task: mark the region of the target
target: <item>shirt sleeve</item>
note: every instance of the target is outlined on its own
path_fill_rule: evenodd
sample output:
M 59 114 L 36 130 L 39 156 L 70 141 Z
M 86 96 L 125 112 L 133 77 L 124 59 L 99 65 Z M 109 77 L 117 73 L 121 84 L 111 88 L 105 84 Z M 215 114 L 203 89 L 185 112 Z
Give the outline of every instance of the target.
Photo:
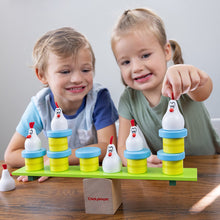
M 29 127 L 29 123 L 31 122 L 35 122 L 34 126 L 34 130 L 35 128 L 37 134 L 38 134 L 42 131 L 43 127 L 43 125 L 39 114 L 36 107 L 32 101 L 31 101 L 27 107 L 23 115 L 22 116 L 20 121 L 17 127 L 16 126 L 16 131 L 22 135 L 22 136 L 26 137 L 28 135 Z
M 129 96 L 127 90 L 125 90 L 122 94 L 119 101 L 118 111 L 119 115 L 126 119 L 130 120 L 134 117 L 131 114 L 131 110 L 129 100 Z
M 114 104 L 111 98 L 109 91 L 107 89 L 103 89 L 98 92 L 97 99 L 94 110 L 93 115 L 94 124 L 96 128 L 96 130 L 98 130 L 108 126 L 114 123 L 118 120 L 118 114 Z

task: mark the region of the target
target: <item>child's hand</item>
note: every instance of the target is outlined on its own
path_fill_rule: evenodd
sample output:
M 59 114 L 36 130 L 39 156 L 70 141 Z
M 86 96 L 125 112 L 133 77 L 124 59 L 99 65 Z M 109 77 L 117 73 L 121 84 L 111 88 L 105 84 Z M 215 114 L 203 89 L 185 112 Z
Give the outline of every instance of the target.
M 203 86 L 208 81 L 209 77 L 205 72 L 191 65 L 186 65 L 182 64 L 180 65 L 176 65 L 169 67 L 165 75 L 162 88 L 162 95 L 167 96 L 176 100 L 179 99 L 179 98 L 182 94 L 195 91 L 198 88 Z
M 151 155 L 151 156 L 147 158 L 147 166 L 150 167 L 162 167 L 162 161 L 158 159 L 156 155 Z
M 23 182 L 28 182 L 28 176 L 20 176 L 16 179 L 20 182 L 22 181 Z M 38 181 L 40 183 L 45 181 L 50 178 L 46 176 L 43 176 L 39 178 Z M 44 163 L 44 165 L 49 165 L 49 158 L 47 158 Z
M 28 182 L 28 176 L 20 176 L 16 179 L 20 182 Z M 39 178 L 38 181 L 38 182 L 42 182 L 46 181 L 49 177 L 45 176 L 43 176 Z

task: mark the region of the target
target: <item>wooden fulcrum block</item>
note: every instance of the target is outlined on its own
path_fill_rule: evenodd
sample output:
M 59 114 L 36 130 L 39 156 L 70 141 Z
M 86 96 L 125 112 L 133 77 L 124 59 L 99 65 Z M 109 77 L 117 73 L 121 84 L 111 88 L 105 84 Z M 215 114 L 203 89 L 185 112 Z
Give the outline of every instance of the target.
M 119 179 L 97 179 L 91 178 L 93 179 L 83 179 L 84 196 L 85 204 L 85 212 L 91 214 L 113 214 L 115 213 L 122 202 L 121 193 L 121 184 Z

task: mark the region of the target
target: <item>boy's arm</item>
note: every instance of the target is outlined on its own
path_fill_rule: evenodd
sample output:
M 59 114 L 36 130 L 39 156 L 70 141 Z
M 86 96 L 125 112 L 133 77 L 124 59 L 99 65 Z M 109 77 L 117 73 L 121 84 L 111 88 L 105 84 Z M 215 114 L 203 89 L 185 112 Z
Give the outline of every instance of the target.
M 118 145 L 118 153 L 122 161 L 122 164 L 125 166 L 127 166 L 127 160 L 124 156 L 124 151 L 126 148 L 126 140 L 129 135 L 131 125 L 130 124 L 130 120 L 127 119 L 120 116 L 119 117 L 119 122 Z
M 25 162 L 23 157 L 22 156 L 22 152 L 24 149 L 24 145 L 26 138 L 20 134 L 16 131 L 12 137 L 5 152 L 4 159 L 7 164 L 12 167 L 21 167 L 25 165 Z

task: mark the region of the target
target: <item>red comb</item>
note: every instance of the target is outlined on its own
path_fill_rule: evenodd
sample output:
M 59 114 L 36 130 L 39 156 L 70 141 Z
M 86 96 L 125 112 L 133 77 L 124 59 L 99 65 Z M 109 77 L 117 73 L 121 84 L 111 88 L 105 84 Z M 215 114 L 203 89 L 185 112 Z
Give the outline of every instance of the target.
M 55 103 L 56 107 L 59 108 L 58 104 L 57 103 L 56 101 Z
M 2 164 L 3 169 L 7 169 L 7 164 Z
M 172 92 L 171 97 L 171 99 L 174 100 L 174 94 Z
M 29 125 L 31 129 L 34 127 L 35 122 L 30 122 Z
M 113 142 L 113 136 L 111 136 L 110 140 L 110 144 L 114 143 Z
M 131 121 L 131 126 L 135 126 L 135 120 L 133 118 Z

